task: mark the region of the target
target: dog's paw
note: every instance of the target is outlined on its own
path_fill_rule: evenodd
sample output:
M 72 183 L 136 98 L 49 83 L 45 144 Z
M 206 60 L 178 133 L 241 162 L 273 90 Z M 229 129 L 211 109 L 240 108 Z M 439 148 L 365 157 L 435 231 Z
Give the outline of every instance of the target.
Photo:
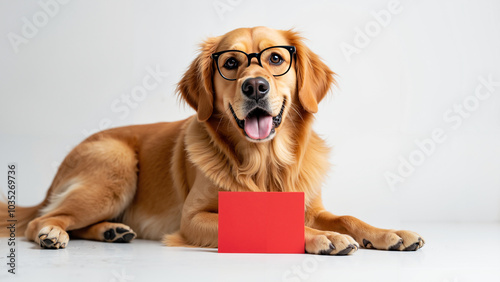
M 39 232 L 37 237 L 40 247 L 47 249 L 62 249 L 66 247 L 69 241 L 69 236 L 67 232 L 61 228 L 57 226 L 50 225 L 42 228 Z
M 384 250 L 405 251 L 415 251 L 423 247 L 425 243 L 424 239 L 420 235 L 416 233 L 411 231 L 401 230 L 398 231 L 392 230 L 380 233 L 370 238 L 362 238 L 362 247 L 367 248 Z
M 106 242 L 124 243 L 128 243 L 130 242 L 137 237 L 136 233 L 129 227 L 127 225 L 116 223 L 110 223 L 104 228 L 102 235 L 104 239 L 102 240 Z
M 305 247 L 306 252 L 308 253 L 324 255 L 346 255 L 351 254 L 357 251 L 359 247 L 359 245 L 351 236 L 342 234 L 336 232 L 322 231 L 321 233 L 309 236 L 306 240 Z

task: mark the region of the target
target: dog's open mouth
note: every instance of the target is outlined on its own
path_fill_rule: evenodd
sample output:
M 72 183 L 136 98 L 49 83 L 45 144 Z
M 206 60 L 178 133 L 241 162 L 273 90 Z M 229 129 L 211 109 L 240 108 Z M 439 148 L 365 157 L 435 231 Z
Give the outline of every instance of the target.
M 250 138 L 254 140 L 262 140 L 268 138 L 271 134 L 275 132 L 275 128 L 279 127 L 282 121 L 282 117 L 284 112 L 285 106 L 285 100 L 284 100 L 279 114 L 273 117 L 270 113 L 260 108 L 256 108 L 248 113 L 247 117 L 243 120 L 238 119 L 230 103 L 229 108 L 239 127 L 244 130 L 245 134 Z

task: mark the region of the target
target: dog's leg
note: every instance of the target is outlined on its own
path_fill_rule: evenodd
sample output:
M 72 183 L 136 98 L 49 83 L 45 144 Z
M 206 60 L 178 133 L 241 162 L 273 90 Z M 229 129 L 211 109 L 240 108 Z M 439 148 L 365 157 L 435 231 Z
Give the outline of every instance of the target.
M 92 240 L 108 242 L 127 243 L 133 240 L 137 235 L 131 228 L 126 225 L 120 223 L 108 222 L 101 222 L 85 228 L 71 231 L 71 237 Z
M 175 233 L 164 236 L 163 242 L 168 246 L 192 246 L 214 248 L 218 247 L 218 214 L 211 212 L 199 212 L 192 215 L 192 218 L 189 223 L 181 224 L 181 230 Z
M 44 248 L 65 248 L 69 240 L 67 231 L 81 229 L 94 224 L 117 217 L 130 203 L 135 193 L 137 178 L 137 161 L 134 151 L 126 144 L 120 141 L 111 139 L 100 139 L 90 142 L 85 142 L 79 145 L 72 151 L 61 165 L 51 188 L 48 203 L 40 212 L 40 217 L 36 218 L 29 223 L 25 233 L 27 238 L 34 241 Z M 92 232 L 96 232 L 106 226 L 99 224 L 86 230 L 79 231 L 81 235 L 94 239 L 98 236 L 91 236 Z
M 318 229 L 323 230 L 333 231 L 352 236 L 359 244 L 365 248 L 371 248 L 385 250 L 410 251 L 414 251 L 422 247 L 425 243 L 422 237 L 418 234 L 412 231 L 383 229 L 374 227 L 352 216 L 336 216 L 325 210 L 321 210 L 315 214 L 312 225 L 311 226 Z
M 166 235 L 162 242 L 168 246 L 188 246 L 209 247 L 216 248 L 218 244 L 218 188 L 213 185 L 211 181 L 206 178 L 202 172 L 198 169 L 194 183 L 184 203 L 181 222 L 180 230 L 172 234 Z
M 66 231 L 81 229 L 99 222 L 116 217 L 125 207 L 128 203 L 124 201 L 115 195 L 115 191 L 124 187 L 110 187 L 95 185 L 83 185 L 73 189 L 60 200 L 53 200 L 58 206 L 50 206 L 53 210 L 33 220 L 29 223 L 25 234 L 28 239 L 34 241 L 44 248 L 65 248 L 69 240 L 68 235 Z M 85 230 L 79 231 L 80 235 L 89 237 L 92 232 L 104 227 L 102 224 L 97 224 L 94 229 L 92 226 Z M 97 239 L 96 235 L 89 239 Z

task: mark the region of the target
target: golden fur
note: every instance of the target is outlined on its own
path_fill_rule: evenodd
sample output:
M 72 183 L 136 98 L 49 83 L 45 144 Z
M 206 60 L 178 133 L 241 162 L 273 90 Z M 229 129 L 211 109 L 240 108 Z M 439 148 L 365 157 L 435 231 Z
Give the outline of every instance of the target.
M 61 165 L 43 203 L 33 208 L 18 208 L 19 231 L 25 231 L 25 235 L 45 248 L 65 248 L 70 236 L 94 240 L 128 242 L 136 237 L 163 241 L 167 245 L 217 247 L 217 191 L 229 191 L 299 191 L 305 193 L 306 226 L 305 231 L 305 250 L 310 253 L 323 254 L 351 254 L 360 246 L 380 249 L 415 250 L 423 246 L 423 240 L 415 232 L 378 229 L 350 216 L 336 216 L 324 210 L 321 201 L 321 184 L 329 166 L 329 149 L 324 142 L 312 129 L 313 115 L 334 82 L 333 73 L 305 44 L 296 32 L 257 27 L 234 30 L 222 36 L 207 39 L 202 45 L 199 55 L 190 66 L 177 87 L 180 97 L 197 111 L 197 115 L 182 121 L 116 128 L 100 132 L 88 138 L 72 150 Z M 273 116 L 277 116 L 284 103 L 283 121 L 266 141 L 249 140 L 228 109 L 231 104 L 238 119 L 246 118 L 240 88 L 243 80 L 261 76 L 269 82 L 270 88 L 267 99 Z M 291 45 L 297 47 L 292 67 L 286 75 L 275 77 L 264 68 L 254 63 L 240 72 L 236 81 L 225 80 L 218 74 L 211 57 L 214 52 L 236 48 L 250 54 L 275 45 Z M 1 225 L 6 221 L 4 215 L 0 215 Z M 7 235 L 3 227 L 0 235 Z

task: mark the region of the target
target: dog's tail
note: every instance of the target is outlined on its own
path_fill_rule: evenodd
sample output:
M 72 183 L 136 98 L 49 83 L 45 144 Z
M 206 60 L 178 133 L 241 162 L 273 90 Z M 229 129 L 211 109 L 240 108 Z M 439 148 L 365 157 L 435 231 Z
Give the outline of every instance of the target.
M 162 243 L 167 246 L 178 247 L 185 247 L 189 246 L 178 230 L 177 232 L 165 235 L 163 238 Z
M 4 200 L 0 200 L 0 237 L 5 237 L 14 236 L 10 234 L 14 234 L 18 237 L 24 236 L 25 231 L 29 222 L 35 218 L 38 214 L 38 211 L 45 205 L 45 201 L 35 206 L 31 207 L 9 206 L 8 202 L 4 202 Z
M 206 246 L 200 245 L 195 243 L 195 244 L 190 243 L 181 233 L 180 231 L 176 231 L 176 232 L 164 235 L 162 242 L 165 245 L 171 247 L 185 247 L 198 248 L 202 247 L 211 248 L 217 248 L 217 246 L 209 245 L 204 245 Z
M 167 246 L 174 247 L 195 247 L 191 245 L 184 239 L 184 238 L 178 230 L 177 232 L 165 235 L 163 238 L 162 243 Z

